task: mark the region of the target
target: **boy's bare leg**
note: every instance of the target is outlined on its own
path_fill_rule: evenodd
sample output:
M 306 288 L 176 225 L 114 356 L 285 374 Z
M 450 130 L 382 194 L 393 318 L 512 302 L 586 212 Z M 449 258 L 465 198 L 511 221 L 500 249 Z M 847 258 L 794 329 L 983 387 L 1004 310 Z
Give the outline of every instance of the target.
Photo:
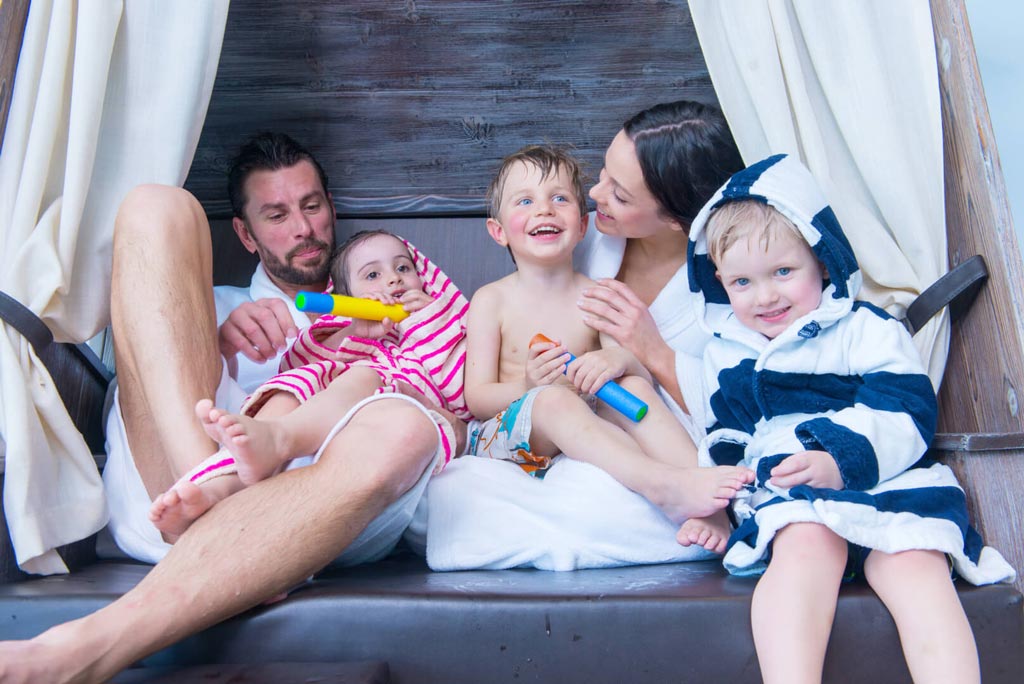
M 532 418 L 531 451 L 543 454 L 562 452 L 567 456 L 599 467 L 625 486 L 643 496 L 659 508 L 675 523 L 681 523 L 688 518 L 706 516 L 724 508 L 751 476 L 749 469 L 734 467 L 704 468 L 672 466 L 646 456 L 637 441 L 622 429 L 597 415 L 571 390 L 555 385 L 535 397 Z
M 729 520 L 724 509 L 705 517 L 696 517 L 690 518 L 683 523 L 676 535 L 678 543 L 683 546 L 698 545 L 714 553 L 723 554 L 726 550 L 727 544 L 731 531 Z
M 917 550 L 893 554 L 872 551 L 865 561 L 864 571 L 867 579 L 891 613 L 896 624 L 910 673 L 915 682 L 980 683 L 980 668 L 975 639 L 952 582 L 946 557 L 940 552 Z
M 151 498 L 170 488 L 180 476 L 217 449 L 195 419 L 193 408 L 200 398 L 214 396 L 221 374 L 221 358 L 218 350 L 216 320 L 212 292 L 212 252 L 209 226 L 201 206 L 190 194 L 178 188 L 150 185 L 132 189 L 122 204 L 115 223 L 111 305 L 120 405 L 132 452 L 139 473 Z
M 258 604 L 264 599 L 284 591 L 325 566 L 358 536 L 370 521 L 408 490 L 430 464 L 437 445 L 436 427 L 415 407 L 399 401 L 380 401 L 364 407 L 331 443 L 316 465 L 289 471 L 243 490 L 220 503 L 194 523 L 162 561 L 129 593 L 96 613 L 52 629 L 30 641 L 0 644 L 0 682 L 102 682 L 142 657 Z M 375 458 L 365 457 L 370 444 Z
M 636 376 L 627 376 L 617 380 L 623 387 L 648 404 L 648 414 L 639 422 L 632 421 L 608 406 L 599 403 L 599 414 L 622 428 L 634 438 L 649 457 L 664 463 L 680 467 L 698 467 L 697 449 L 688 433 L 668 408 L 649 381 Z
M 813 523 L 794 523 L 780 530 L 773 540 L 772 557 L 767 569 L 755 588 L 751 608 L 753 635 L 763 680 L 767 684 L 821 684 L 825 654 L 833 623 L 839 589 L 847 559 L 847 542 L 823 526 Z

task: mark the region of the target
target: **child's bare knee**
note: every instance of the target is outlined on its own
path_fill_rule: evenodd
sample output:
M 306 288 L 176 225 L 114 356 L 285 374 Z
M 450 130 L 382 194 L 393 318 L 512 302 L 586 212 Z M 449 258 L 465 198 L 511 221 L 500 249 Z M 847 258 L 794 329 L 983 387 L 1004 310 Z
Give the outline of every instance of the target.
M 577 405 L 583 406 L 584 402 L 574 390 L 562 385 L 553 385 L 547 387 L 535 396 L 533 407 L 534 412 L 563 412 Z

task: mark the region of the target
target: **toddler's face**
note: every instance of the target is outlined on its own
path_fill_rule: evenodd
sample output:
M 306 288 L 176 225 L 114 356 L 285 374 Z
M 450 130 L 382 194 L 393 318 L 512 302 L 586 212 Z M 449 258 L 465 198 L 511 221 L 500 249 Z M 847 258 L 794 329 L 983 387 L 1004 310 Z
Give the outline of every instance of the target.
M 395 237 L 387 235 L 375 235 L 358 244 L 349 251 L 346 260 L 349 289 L 352 296 L 365 297 L 371 294 L 385 294 L 398 298 L 408 290 L 422 290 L 423 284 L 416 270 L 415 265 L 405 244 Z
M 790 231 L 782 231 L 770 241 L 766 250 L 760 240 L 761 232 L 754 229 L 748 236 L 733 243 L 722 255 L 717 266 L 717 276 L 724 286 L 734 313 L 743 325 L 772 339 L 785 330 L 793 322 L 818 308 L 821 298 L 824 272 L 820 263 L 806 242 Z
M 488 220 L 488 227 L 495 240 L 503 246 L 509 246 L 518 263 L 521 258 L 542 260 L 563 258 L 567 250 L 569 254 L 585 233 L 587 218 L 581 215 L 581 208 L 575 196 L 570 176 L 561 168 L 542 178 L 541 170 L 533 164 L 519 162 L 509 169 L 504 185 L 497 220 Z

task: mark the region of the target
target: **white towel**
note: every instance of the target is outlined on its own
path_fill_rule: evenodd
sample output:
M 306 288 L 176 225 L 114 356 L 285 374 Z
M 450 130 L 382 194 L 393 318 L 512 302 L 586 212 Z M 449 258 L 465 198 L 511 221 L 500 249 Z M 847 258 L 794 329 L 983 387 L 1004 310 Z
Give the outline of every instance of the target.
M 510 462 L 467 456 L 457 459 L 431 481 L 428 491 L 427 563 L 433 570 L 496 569 L 527 567 L 557 571 L 708 559 L 715 557 L 701 548 L 680 546 L 675 539 L 677 528 L 661 511 L 596 467 L 559 456 L 542 480 L 530 476 Z

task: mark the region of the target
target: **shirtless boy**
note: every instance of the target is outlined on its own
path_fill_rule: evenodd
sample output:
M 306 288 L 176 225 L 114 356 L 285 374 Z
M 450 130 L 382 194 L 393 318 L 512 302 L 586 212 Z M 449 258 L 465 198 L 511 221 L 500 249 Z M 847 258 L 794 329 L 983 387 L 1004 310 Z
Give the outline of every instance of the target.
M 557 453 L 593 464 L 656 505 L 675 523 L 721 511 L 753 475 L 741 467 L 697 468 L 696 447 L 652 387 L 647 371 L 628 351 L 584 325 L 577 306 L 582 290 L 596 284 L 572 268 L 572 253 L 588 226 L 581 172 L 576 161 L 565 152 L 546 146 L 528 146 L 506 158 L 489 190 L 488 232 L 499 245 L 509 248 L 518 270 L 478 290 L 471 302 L 467 331 L 466 400 L 475 417 L 496 416 L 479 427 L 470 426 L 469 451 L 472 455 L 513 460 L 529 470 L 544 470 Z M 650 406 L 647 416 L 636 424 L 600 403 L 595 411 L 585 398 L 613 378 Z M 532 337 L 539 331 L 558 343 L 529 345 Z M 566 366 L 570 349 L 578 358 Z

